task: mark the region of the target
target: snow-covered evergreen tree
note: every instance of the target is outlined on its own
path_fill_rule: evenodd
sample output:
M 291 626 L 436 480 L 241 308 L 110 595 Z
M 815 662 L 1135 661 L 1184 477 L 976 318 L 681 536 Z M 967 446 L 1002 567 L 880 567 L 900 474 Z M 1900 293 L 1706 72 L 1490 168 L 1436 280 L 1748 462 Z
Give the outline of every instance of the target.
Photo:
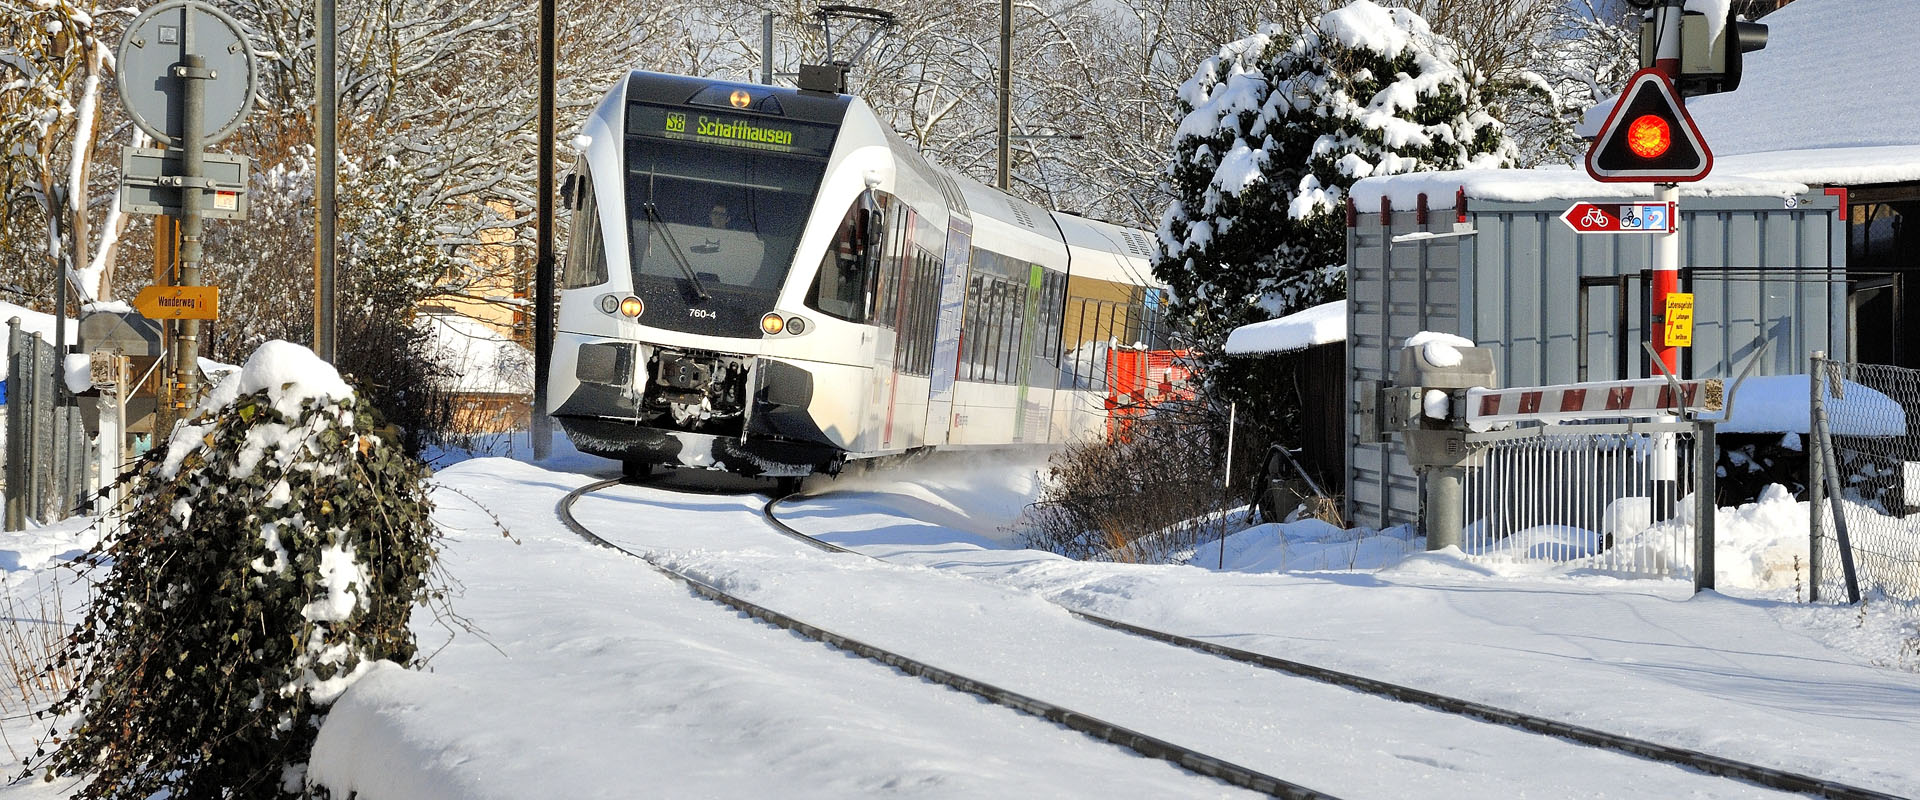
M 1231 328 L 1298 310 L 1344 295 L 1343 200 L 1352 183 L 1366 176 L 1511 164 L 1515 150 L 1483 103 L 1477 82 L 1459 67 L 1456 48 L 1411 10 L 1357 0 L 1320 16 L 1267 25 L 1259 33 L 1224 45 L 1217 55 L 1202 62 L 1177 97 L 1185 116 L 1177 131 L 1164 182 L 1174 198 L 1162 215 L 1154 273 L 1174 290 L 1176 313 L 1188 323 L 1204 349 L 1214 351 Z

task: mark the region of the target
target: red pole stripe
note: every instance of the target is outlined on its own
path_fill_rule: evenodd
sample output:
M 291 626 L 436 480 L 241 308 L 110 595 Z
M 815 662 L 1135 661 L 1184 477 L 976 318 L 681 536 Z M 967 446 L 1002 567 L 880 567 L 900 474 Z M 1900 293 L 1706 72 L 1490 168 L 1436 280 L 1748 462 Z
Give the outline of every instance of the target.
M 1559 408 L 1561 412 L 1572 412 L 1579 411 L 1584 408 L 1586 393 L 1586 389 L 1571 389 L 1563 392 Z

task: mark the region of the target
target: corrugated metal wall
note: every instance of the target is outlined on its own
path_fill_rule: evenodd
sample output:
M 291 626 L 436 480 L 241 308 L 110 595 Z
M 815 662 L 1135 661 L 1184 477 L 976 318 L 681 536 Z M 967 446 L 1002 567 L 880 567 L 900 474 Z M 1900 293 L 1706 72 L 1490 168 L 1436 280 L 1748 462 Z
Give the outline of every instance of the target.
M 1394 211 L 1384 228 L 1381 213 L 1358 212 L 1349 231 L 1349 441 L 1348 514 L 1354 524 L 1384 527 L 1418 520 L 1418 483 L 1396 443 L 1371 441 L 1372 412 L 1365 393 L 1393 380 L 1399 342 L 1422 330 L 1456 333 L 1494 350 L 1500 384 L 1518 386 L 1644 376 L 1647 317 L 1642 273 L 1655 261 L 1656 237 L 1647 235 L 1577 235 L 1558 217 L 1573 201 L 1557 200 L 1526 204 L 1469 200 L 1467 219 L 1475 235 L 1421 239 L 1383 247 L 1383 240 L 1419 229 L 1446 232 L 1455 220 L 1454 210 L 1436 210 L 1422 227 L 1413 212 Z M 1837 197 L 1815 194 L 1788 206 L 1781 198 L 1687 197 L 1681 203 L 1683 290 L 1696 294 L 1695 346 L 1683 350 L 1686 377 L 1735 377 L 1764 338 L 1769 352 L 1755 375 L 1803 373 L 1811 350 L 1847 353 L 1844 220 L 1839 219 Z
M 1349 523 L 1383 528 L 1414 519 L 1407 513 L 1395 513 L 1396 508 L 1417 513 L 1420 493 L 1398 440 L 1377 437 L 1370 402 L 1376 388 L 1394 382 L 1400 341 L 1423 330 L 1457 331 L 1462 316 L 1461 243 L 1473 237 L 1443 237 L 1389 245 L 1391 237 L 1419 231 L 1450 232 L 1456 219 L 1451 211 L 1432 213 L 1423 225 L 1415 211 L 1395 211 L 1386 215 L 1376 212 L 1356 214 L 1357 226 L 1349 228 L 1348 247 L 1349 281 L 1347 358 L 1349 366 L 1348 408 L 1353 412 L 1349 419 L 1348 438 L 1353 443 L 1347 461 L 1347 516 Z

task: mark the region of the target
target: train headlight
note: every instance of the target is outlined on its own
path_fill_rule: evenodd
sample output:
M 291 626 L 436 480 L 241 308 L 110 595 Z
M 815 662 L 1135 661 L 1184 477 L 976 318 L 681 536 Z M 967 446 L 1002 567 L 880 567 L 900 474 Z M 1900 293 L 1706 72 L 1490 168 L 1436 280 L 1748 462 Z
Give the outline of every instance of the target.
M 620 301 L 619 306 L 619 310 L 621 314 L 629 318 L 636 318 L 644 312 L 644 302 L 638 297 L 630 296 Z
M 604 313 L 611 314 L 618 313 L 620 306 L 620 300 L 617 296 L 610 294 L 606 294 L 601 296 L 598 300 L 599 307 Z
M 786 329 L 786 322 L 779 314 L 770 312 L 764 315 L 760 320 L 760 326 L 764 333 L 768 335 L 777 335 Z
M 807 328 L 807 323 L 805 319 L 801 317 L 795 316 L 787 319 L 786 324 L 786 329 L 788 333 L 795 335 L 803 334 Z

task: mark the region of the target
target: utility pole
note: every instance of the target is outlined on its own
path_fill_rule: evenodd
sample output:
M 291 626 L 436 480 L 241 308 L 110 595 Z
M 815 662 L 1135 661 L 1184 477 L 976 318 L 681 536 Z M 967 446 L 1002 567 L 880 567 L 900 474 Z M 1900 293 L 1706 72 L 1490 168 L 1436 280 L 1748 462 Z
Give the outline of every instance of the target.
M 1013 9 L 1012 0 L 1001 0 L 1001 30 L 998 77 L 998 126 L 996 187 L 1003 191 L 1010 191 L 1011 89 L 1012 17 Z
M 532 454 L 537 461 L 551 456 L 552 423 L 548 411 L 547 375 L 551 363 L 554 293 L 554 170 L 556 89 L 555 84 L 556 38 L 556 0 L 540 0 L 539 25 L 539 79 L 537 199 L 534 336 L 535 368 L 530 427 Z
M 317 43 L 316 68 L 316 153 L 317 163 L 315 204 L 316 220 L 314 331 L 314 351 L 324 361 L 335 364 L 337 356 L 337 314 L 335 306 L 337 287 L 336 221 L 337 151 L 337 43 L 336 0 L 315 0 Z
M 769 11 L 762 16 L 761 84 L 769 86 L 773 85 L 774 70 L 773 63 L 774 35 L 774 14 Z

